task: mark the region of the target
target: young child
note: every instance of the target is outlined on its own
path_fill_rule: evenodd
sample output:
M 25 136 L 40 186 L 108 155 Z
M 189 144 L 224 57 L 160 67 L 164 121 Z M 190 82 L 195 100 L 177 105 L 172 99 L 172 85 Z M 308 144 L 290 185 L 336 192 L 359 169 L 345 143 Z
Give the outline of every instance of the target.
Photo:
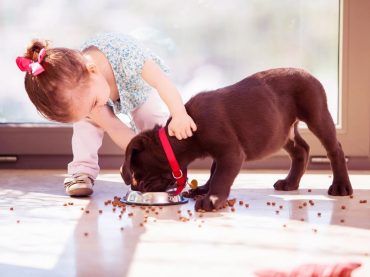
M 28 45 L 25 55 L 17 58 L 17 64 L 20 69 L 27 72 L 25 78 L 25 87 L 30 99 L 42 115 L 51 120 L 68 123 L 74 123 L 72 141 L 73 160 L 68 166 L 68 173 L 70 177 L 66 178 L 64 182 L 66 193 L 72 196 L 87 196 L 93 193 L 92 187 L 100 169 L 98 163 L 98 151 L 105 131 L 119 147 L 124 150 L 135 133 L 134 130 L 151 128 L 156 124 L 164 124 L 168 118 L 168 114 L 161 107 L 164 101 L 172 117 L 169 127 L 169 135 L 174 136 L 180 140 L 192 136 L 192 132 L 196 131 L 196 125 L 186 111 L 179 93 L 174 85 L 166 75 L 166 68 L 161 60 L 131 37 L 123 34 L 105 33 L 93 37 L 84 44 L 81 51 L 64 48 L 49 48 L 46 41 L 34 40 Z M 127 114 L 131 120 L 131 129 L 115 115 L 119 113 Z

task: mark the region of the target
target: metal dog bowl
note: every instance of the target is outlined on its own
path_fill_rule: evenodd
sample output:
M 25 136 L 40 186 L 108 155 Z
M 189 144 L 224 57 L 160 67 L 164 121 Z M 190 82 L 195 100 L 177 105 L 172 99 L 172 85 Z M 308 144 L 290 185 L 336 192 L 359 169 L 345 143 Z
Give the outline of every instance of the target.
M 185 204 L 189 200 L 180 195 L 174 196 L 171 195 L 167 192 L 147 192 L 143 193 L 138 191 L 133 191 L 129 190 L 125 196 L 121 198 L 120 202 L 131 205 L 150 206 L 161 206 L 172 205 Z

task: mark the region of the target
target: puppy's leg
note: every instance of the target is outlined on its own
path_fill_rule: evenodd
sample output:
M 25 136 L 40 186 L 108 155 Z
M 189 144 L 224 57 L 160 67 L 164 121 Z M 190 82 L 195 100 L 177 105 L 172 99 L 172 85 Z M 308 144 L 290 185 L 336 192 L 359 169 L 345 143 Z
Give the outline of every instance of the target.
M 189 198 L 195 198 L 198 196 L 202 196 L 208 193 L 209 188 L 209 184 L 211 180 L 215 170 L 216 166 L 216 162 L 214 161 L 213 161 L 210 173 L 210 177 L 207 182 L 203 185 L 198 187 L 195 189 L 191 189 L 188 191 L 183 193 L 183 196 Z
M 288 175 L 285 179 L 279 180 L 274 184 L 274 188 L 277 190 L 287 191 L 296 190 L 298 189 L 300 180 L 305 171 L 308 162 L 309 152 L 309 146 L 303 139 L 298 132 L 297 123 L 294 126 L 294 137 L 288 140 L 288 141 L 284 148 L 289 154 L 291 159 L 291 167 Z
M 210 211 L 221 208 L 226 202 L 227 198 L 229 195 L 232 184 L 239 172 L 244 159 L 244 155 L 241 151 L 233 153 L 227 150 L 228 156 L 217 158 L 215 162 L 215 169 L 213 174 L 209 181 L 209 189 L 207 194 L 201 199 L 197 200 L 195 206 L 195 210 L 203 209 L 202 210 Z
M 309 128 L 319 139 L 326 150 L 327 151 L 327 155 L 330 161 L 333 172 L 333 182 L 328 191 L 328 195 L 338 196 L 342 196 L 351 195 L 353 192 L 351 184 L 349 178 L 344 154 L 341 145 L 338 141 L 336 137 L 335 124 L 326 108 L 320 115 L 320 119 L 313 122 L 306 122 Z

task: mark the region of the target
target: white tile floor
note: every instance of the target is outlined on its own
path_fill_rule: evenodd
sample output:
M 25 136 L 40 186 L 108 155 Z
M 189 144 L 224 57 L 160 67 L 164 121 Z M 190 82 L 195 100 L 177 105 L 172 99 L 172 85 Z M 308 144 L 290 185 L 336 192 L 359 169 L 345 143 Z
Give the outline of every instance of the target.
M 129 207 L 120 220 L 120 209 L 114 212 L 111 205 L 104 205 L 105 201 L 124 194 L 127 189 L 122 183 L 119 175 L 112 171 L 103 171 L 95 186 L 95 193 L 91 198 L 73 199 L 64 195 L 62 184 L 64 178 L 63 171 L 33 170 L 0 170 L 0 276 L 203 276 L 253 276 L 256 270 L 268 268 L 285 270 L 306 263 L 358 262 L 363 264 L 351 276 L 370 276 L 370 172 L 352 172 L 351 179 L 355 191 L 353 199 L 346 197 L 329 197 L 326 192 L 332 177 L 326 172 L 309 172 L 304 176 L 299 191 L 289 192 L 275 192 L 271 186 L 277 179 L 284 177 L 284 173 L 274 172 L 243 171 L 234 184 L 230 198 L 237 198 L 236 211 L 232 212 L 229 207 L 221 212 L 205 214 L 202 218 L 193 211 L 193 200 L 186 205 L 166 207 L 147 213 L 138 207 Z M 208 172 L 191 171 L 188 177 L 197 179 L 201 183 L 207 180 Z M 187 222 L 179 221 L 180 216 L 190 218 Z M 145 214 L 149 215 L 147 223 L 143 223 Z M 243 206 L 239 205 L 238 200 L 244 201 Z M 367 199 L 367 204 L 358 202 Z M 73 205 L 63 206 L 70 201 Z M 311 199 L 315 205 L 308 204 Z M 188 210 L 194 214 L 189 217 Z M 275 206 L 266 204 L 274 202 Z

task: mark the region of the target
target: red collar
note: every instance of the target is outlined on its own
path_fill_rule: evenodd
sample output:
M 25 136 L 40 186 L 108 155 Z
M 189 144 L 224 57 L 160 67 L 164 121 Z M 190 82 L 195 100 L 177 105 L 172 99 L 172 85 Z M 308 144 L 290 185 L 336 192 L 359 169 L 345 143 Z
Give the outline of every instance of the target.
M 160 140 L 168 161 L 172 170 L 172 174 L 176 181 L 177 187 L 176 191 L 171 195 L 179 195 L 186 185 L 187 175 L 186 169 L 183 173 L 177 161 L 171 146 L 167 137 L 165 129 L 163 127 L 158 130 Z

